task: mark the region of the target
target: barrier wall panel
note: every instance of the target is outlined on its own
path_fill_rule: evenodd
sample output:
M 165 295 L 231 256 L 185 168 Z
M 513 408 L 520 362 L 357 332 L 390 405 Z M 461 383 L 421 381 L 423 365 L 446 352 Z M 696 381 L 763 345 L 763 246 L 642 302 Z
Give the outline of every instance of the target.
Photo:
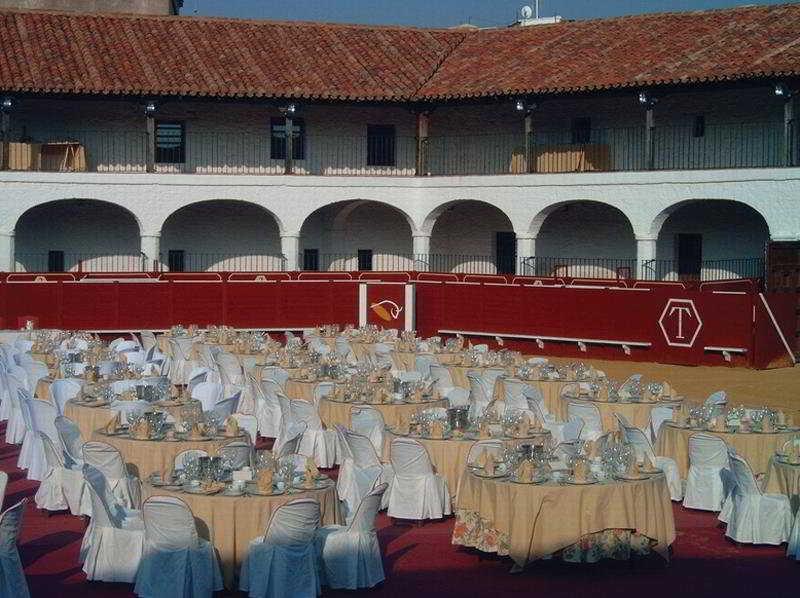
M 88 328 L 107 329 L 118 329 L 118 315 L 119 303 L 117 291 L 118 283 L 93 283 L 89 284 L 73 283 L 62 283 L 62 290 L 63 295 L 61 306 L 62 313 L 61 326 L 67 329 L 84 329 Z
M 18 316 L 30 315 L 39 317 L 39 327 L 61 327 L 60 283 L 7 283 L 2 286 L 5 299 L 5 320 L 8 327 L 16 327 Z
M 226 323 L 231 326 L 242 328 L 254 328 L 265 326 L 264 322 L 275 322 L 276 315 L 279 305 L 280 283 L 268 282 L 250 282 L 248 283 L 230 283 L 226 285 L 227 314 Z
M 203 282 L 170 282 L 171 295 L 170 302 L 173 323 L 186 325 L 195 324 L 202 326 L 209 324 L 225 324 L 223 304 L 223 283 Z
M 148 329 L 168 329 L 173 323 L 170 318 L 170 283 L 126 284 L 118 284 L 119 310 L 119 316 L 116 329 L 125 330 Z

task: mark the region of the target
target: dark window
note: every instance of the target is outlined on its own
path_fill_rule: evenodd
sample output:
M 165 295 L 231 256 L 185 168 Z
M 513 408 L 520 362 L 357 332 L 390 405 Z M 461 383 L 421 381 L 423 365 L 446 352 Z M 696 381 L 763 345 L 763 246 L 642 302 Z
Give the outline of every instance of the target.
M 319 270 L 319 249 L 304 249 L 303 258 L 303 270 L 308 271 L 315 271 Z
M 358 271 L 368 271 L 372 270 L 373 258 L 373 251 L 370 249 L 358 249 Z
M 705 133 L 705 119 L 704 115 L 695 115 L 693 123 L 693 138 L 700 138 L 704 137 Z
M 697 278 L 701 275 L 702 259 L 702 235 L 698 234 L 678 234 L 675 241 L 676 249 L 676 256 L 678 264 L 678 272 L 679 276 L 693 278 Z
M 155 160 L 157 163 L 174 164 L 180 164 L 185 162 L 185 131 L 184 124 L 179 122 L 156 121 L 155 126 Z
M 496 232 L 496 266 L 498 274 L 511 274 L 515 273 L 516 251 L 516 237 L 514 232 Z
M 285 118 L 276 117 L 271 119 L 271 142 L 270 149 L 271 159 L 276 160 L 286 160 L 286 135 Z M 305 159 L 305 129 L 303 119 L 297 118 L 292 122 L 293 143 L 292 156 L 293 160 L 301 160 Z
M 590 142 L 591 136 L 591 119 L 587 117 L 581 117 L 572 119 L 571 132 L 572 144 L 585 144 Z
M 394 166 L 396 162 L 395 155 L 395 146 L 396 138 L 395 127 L 392 125 L 367 125 L 367 166 Z
M 168 267 L 171 272 L 183 272 L 185 268 L 185 254 L 184 250 L 169 250 L 168 255 Z
M 53 250 L 48 252 L 48 272 L 61 272 L 65 271 L 64 264 L 65 263 L 64 256 L 64 252 L 60 250 Z

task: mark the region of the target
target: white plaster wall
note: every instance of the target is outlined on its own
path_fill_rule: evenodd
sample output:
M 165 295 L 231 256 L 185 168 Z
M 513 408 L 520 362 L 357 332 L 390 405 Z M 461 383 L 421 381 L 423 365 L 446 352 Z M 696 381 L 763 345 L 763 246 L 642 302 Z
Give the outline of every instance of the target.
M 166 221 L 162 229 L 160 242 L 162 262 L 167 265 L 169 250 L 183 250 L 185 254 L 185 270 L 283 270 L 279 230 L 275 219 L 258 205 L 234 201 L 211 201 L 191 205 L 172 214 Z
M 134 217 L 123 209 L 110 203 L 82 200 L 69 200 L 32 208 L 16 224 L 16 271 L 40 271 L 48 269 L 48 251 L 64 251 L 64 268 L 69 271 L 76 271 L 80 265 L 82 271 L 133 271 L 141 269 L 139 228 Z

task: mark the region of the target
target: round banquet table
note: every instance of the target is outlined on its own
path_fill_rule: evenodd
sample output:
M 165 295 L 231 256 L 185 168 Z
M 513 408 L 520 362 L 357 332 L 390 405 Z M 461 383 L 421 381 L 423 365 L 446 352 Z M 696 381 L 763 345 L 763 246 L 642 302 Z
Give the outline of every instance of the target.
M 105 426 L 115 417 L 117 412 L 113 410 L 107 405 L 99 407 L 92 407 L 85 405 L 77 404 L 71 400 L 66 403 L 64 411 L 64 415 L 73 421 L 77 425 L 84 440 L 92 438 L 94 431 Z
M 325 382 L 331 382 L 333 381 L 323 379 L 311 381 L 295 378 L 290 378 L 286 381 L 285 388 L 285 392 L 288 397 L 292 399 L 307 400 L 305 401 L 313 402 L 314 398 L 314 391 L 318 384 Z
M 219 437 L 211 440 L 191 441 L 187 440 L 171 441 L 164 441 L 136 440 L 126 435 L 122 436 L 109 436 L 100 430 L 95 430 L 91 436 L 91 440 L 106 443 L 115 447 L 119 450 L 126 464 L 133 465 L 136 469 L 135 473 L 141 480 L 155 472 L 160 472 L 172 466 L 176 455 L 184 450 L 197 449 L 203 450 L 212 455 L 223 445 L 236 439 Z
M 649 540 L 648 545 L 667 560 L 668 549 L 676 537 L 671 500 L 663 473 L 638 481 L 618 481 L 585 485 L 573 485 L 548 482 L 543 484 L 517 484 L 504 479 L 489 479 L 476 476 L 471 472 L 464 472 L 456 502 L 456 520 L 452 540 L 453 544 L 469 546 L 485 551 L 510 556 L 518 567 L 523 567 L 533 561 L 551 556 L 596 534 L 616 530 L 630 531 Z
M 434 439 L 411 435 L 403 436 L 387 431 L 384 437 L 384 448 L 383 455 L 390 460 L 392 439 L 405 437 L 419 441 L 425 448 L 437 473 L 446 479 L 451 496 L 456 497 L 459 481 L 466 468 L 469 451 L 477 440 L 471 439 Z M 503 438 L 504 445 L 515 446 L 522 443 L 531 443 L 532 439 L 515 439 Z M 544 432 L 541 436 L 547 436 L 550 432 Z
M 575 383 L 564 380 L 521 380 L 514 378 L 522 383 L 537 389 L 541 392 L 547 411 L 560 421 L 566 421 L 567 417 L 566 408 L 566 403 L 561 397 L 561 391 L 565 385 Z M 505 390 L 503 377 L 498 377 L 496 381 L 493 395 L 496 400 L 502 400 L 504 397 Z
M 569 402 L 590 404 L 596 406 L 601 416 L 604 431 L 615 431 L 618 427 L 615 414 L 619 414 L 626 418 L 629 423 L 635 427 L 644 430 L 649 428 L 652 408 L 660 406 L 671 406 L 680 407 L 680 401 L 626 402 L 613 402 L 579 398 L 561 399 L 565 403 Z
M 175 496 L 184 501 L 190 508 L 196 520 L 202 522 L 198 527 L 199 535 L 213 544 L 219 554 L 225 586 L 231 590 L 237 587 L 235 580 L 247 554 L 250 541 L 264 534 L 272 512 L 280 506 L 298 498 L 314 498 L 320 503 L 321 517 L 321 525 L 342 524 L 343 520 L 341 514 L 334 484 L 320 490 L 299 490 L 275 496 L 253 496 L 249 495 L 234 497 L 219 495 L 205 495 L 185 493 L 179 490 L 171 491 L 143 483 L 142 494 L 144 499 L 156 495 Z
M 446 399 L 419 403 L 386 404 L 378 403 L 352 403 L 335 401 L 325 398 L 320 401 L 319 410 L 320 418 L 329 429 L 338 424 L 351 428 L 351 408 L 356 407 L 373 407 L 382 413 L 386 427 L 398 427 L 409 421 L 412 415 L 427 408 L 442 407 L 447 408 L 449 404 Z
M 440 353 L 435 353 L 434 355 L 439 364 L 447 366 L 450 365 L 459 365 L 463 362 L 464 356 L 464 352 L 444 352 Z
M 298 379 L 301 377 L 303 368 L 299 367 L 292 367 L 284 366 L 276 363 L 271 365 L 256 364 L 253 369 L 254 376 L 258 381 L 264 380 L 263 373 L 264 369 L 268 367 L 279 367 L 288 373 L 290 379 Z
M 390 353 L 396 361 L 396 365 L 401 366 L 403 370 L 410 372 L 416 370 L 416 361 L 417 353 L 413 351 L 406 351 L 394 350 Z
M 734 448 L 737 454 L 747 460 L 755 474 L 767 472 L 770 459 L 776 450 L 780 450 L 786 441 L 798 433 L 793 431 L 770 433 L 734 433 L 709 431 L 678 427 L 671 422 L 665 422 L 660 429 L 657 441 L 654 448 L 656 455 L 669 457 L 673 459 L 677 464 L 681 479 L 686 479 L 689 468 L 688 440 L 692 434 L 705 433 L 720 437 L 730 446 Z
M 770 460 L 764 487 L 766 493 L 779 494 L 783 494 L 789 498 L 792 508 L 792 512 L 796 514 L 800 508 L 800 464 L 791 464 L 784 462 L 780 462 L 773 457 Z

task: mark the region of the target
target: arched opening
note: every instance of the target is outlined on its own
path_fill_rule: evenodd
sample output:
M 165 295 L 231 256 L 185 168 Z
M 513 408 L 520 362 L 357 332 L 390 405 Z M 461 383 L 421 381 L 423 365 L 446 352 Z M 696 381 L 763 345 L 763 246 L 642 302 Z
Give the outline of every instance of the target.
M 323 206 L 308 216 L 302 226 L 300 236 L 301 260 L 300 265 L 303 270 L 380 270 L 385 271 L 408 270 L 414 268 L 411 227 L 408 216 L 396 208 L 376 201 L 352 200 Z
M 162 227 L 160 245 L 162 266 L 171 271 L 264 271 L 283 270 L 285 261 L 281 253 L 281 243 L 278 223 L 272 214 L 260 206 L 243 201 L 225 200 L 211 200 L 188 205 L 176 211 L 167 218 Z
M 136 217 L 126 209 L 108 202 L 85 199 L 64 199 L 41 204 L 29 209 L 18 219 L 15 229 L 15 267 L 17 271 L 63 271 L 106 272 L 139 271 L 145 269 L 145 261 L 140 252 L 140 228 Z
M 636 274 L 636 241 L 632 226 L 626 215 L 618 209 L 605 203 L 590 201 L 576 201 L 552 206 L 534 219 L 534 226 L 539 225 L 535 246 L 535 264 L 528 265 L 535 270 L 535 274 L 545 276 L 562 276 L 594 278 L 605 278 L 630 277 Z
M 653 234 L 657 235 L 656 250 L 656 260 L 651 269 L 656 278 L 668 280 L 681 279 L 700 279 L 705 280 L 759 277 L 763 275 L 765 249 L 770 237 L 768 225 L 760 213 L 746 204 L 728 200 L 691 200 L 673 206 L 663 211 L 653 222 Z
M 514 273 L 516 265 L 516 238 L 511 221 L 505 213 L 495 206 L 480 201 L 465 200 L 448 203 L 435 210 L 425 221 L 431 228 L 429 267 L 430 271 L 483 273 L 487 274 L 506 273 Z

